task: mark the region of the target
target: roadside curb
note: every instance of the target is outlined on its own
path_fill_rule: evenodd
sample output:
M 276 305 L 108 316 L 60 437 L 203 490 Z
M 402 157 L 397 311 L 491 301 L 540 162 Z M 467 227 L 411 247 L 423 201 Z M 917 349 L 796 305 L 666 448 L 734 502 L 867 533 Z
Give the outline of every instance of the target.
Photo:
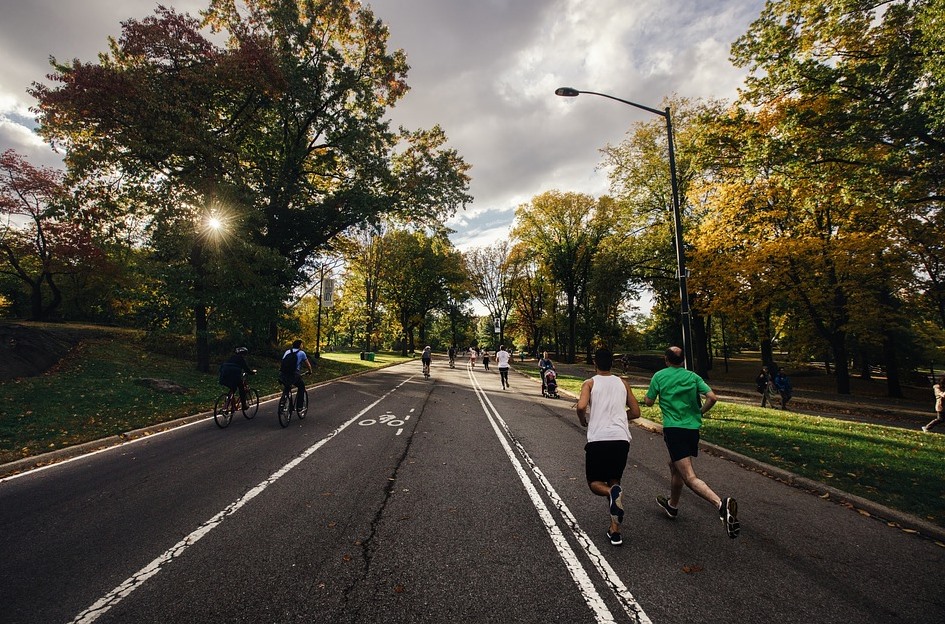
M 890 508 L 876 502 L 843 491 L 818 481 L 795 474 L 789 471 L 763 462 L 705 441 L 700 441 L 700 447 L 709 453 L 737 464 L 743 468 L 843 506 L 864 516 L 869 517 L 906 533 L 929 539 L 941 547 L 945 548 L 945 529 L 911 514 Z M 642 418 L 632 421 L 637 426 L 650 432 L 661 434 L 663 428 L 661 424 Z M 572 393 L 559 388 L 559 394 L 576 401 L 578 397 Z M 534 379 L 523 373 L 519 373 L 524 377 Z

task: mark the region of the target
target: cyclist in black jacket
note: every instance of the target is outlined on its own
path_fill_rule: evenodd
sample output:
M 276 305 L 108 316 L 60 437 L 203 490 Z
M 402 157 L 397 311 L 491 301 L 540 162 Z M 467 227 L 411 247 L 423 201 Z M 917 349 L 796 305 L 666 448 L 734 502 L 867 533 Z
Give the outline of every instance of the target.
M 254 375 L 256 371 L 250 368 L 245 358 L 249 350 L 245 347 L 237 347 L 234 352 L 220 367 L 220 374 L 219 383 L 227 388 L 231 391 L 239 390 L 240 399 L 243 406 L 247 405 L 246 387 L 242 382 L 243 373 L 250 375 Z

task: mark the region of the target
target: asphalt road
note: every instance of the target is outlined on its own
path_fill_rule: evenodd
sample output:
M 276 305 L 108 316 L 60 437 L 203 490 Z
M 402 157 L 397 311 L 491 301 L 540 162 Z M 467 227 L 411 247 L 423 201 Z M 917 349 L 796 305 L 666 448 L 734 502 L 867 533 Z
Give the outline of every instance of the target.
M 625 474 L 624 547 L 611 547 L 604 536 L 609 520 L 604 500 L 589 493 L 583 475 L 584 430 L 578 425 L 570 400 L 541 399 L 537 382 L 513 375 L 511 390 L 502 391 L 496 371 L 452 369 L 436 359 L 431 380 L 421 377 L 419 361 L 312 388 L 310 416 L 283 430 L 275 418 L 275 402 L 264 403 L 252 422 L 238 416 L 226 431 L 209 419 L 64 463 L 0 480 L 0 623 L 67 622 L 602 622 L 881 623 L 945 621 L 945 550 L 929 540 L 910 535 L 716 457 L 702 455 L 695 461 L 698 474 L 721 494 L 738 498 L 743 533 L 729 540 L 713 508 L 685 492 L 677 520 L 668 519 L 653 500 L 668 489 L 665 449 L 658 434 L 634 427 L 630 464 Z

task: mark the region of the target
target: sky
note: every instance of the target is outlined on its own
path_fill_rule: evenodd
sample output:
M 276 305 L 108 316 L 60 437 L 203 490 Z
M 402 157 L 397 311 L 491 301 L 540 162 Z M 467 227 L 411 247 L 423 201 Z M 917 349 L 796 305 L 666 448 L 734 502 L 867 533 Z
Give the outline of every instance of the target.
M 489 245 L 508 236 L 516 207 L 551 189 L 601 195 L 609 189 L 606 172 L 599 167 L 602 147 L 620 142 L 634 123 L 652 120 L 653 114 L 590 94 L 568 99 L 553 95 L 560 86 L 603 93 L 659 109 L 665 97 L 734 99 L 745 74 L 729 62 L 730 46 L 762 11 L 764 0 L 376 0 L 366 3 L 390 29 L 389 47 L 406 51 L 410 92 L 389 112 L 393 125 L 416 129 L 441 125 L 449 138 L 449 143 L 470 165 L 472 204 L 446 224 L 457 232 L 451 238 L 460 250 Z M 37 138 L 28 89 L 33 82 L 43 82 L 50 69 L 48 58 L 96 62 L 98 53 L 107 50 L 107 37 L 119 35 L 122 20 L 149 16 L 159 3 L 195 15 L 208 0 L 0 0 L 0 152 L 13 148 L 36 165 L 61 166 L 61 159 Z

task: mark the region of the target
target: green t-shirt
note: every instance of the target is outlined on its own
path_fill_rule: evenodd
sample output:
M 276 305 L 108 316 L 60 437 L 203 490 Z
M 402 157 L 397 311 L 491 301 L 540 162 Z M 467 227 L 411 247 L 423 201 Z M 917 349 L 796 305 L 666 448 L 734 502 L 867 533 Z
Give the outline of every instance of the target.
M 676 427 L 690 429 L 697 429 L 701 428 L 702 418 L 697 393 L 704 394 L 712 390 L 698 374 L 681 367 L 667 367 L 654 374 L 646 395 L 650 399 L 655 401 L 659 397 L 659 404 L 662 414 L 664 427 Z

